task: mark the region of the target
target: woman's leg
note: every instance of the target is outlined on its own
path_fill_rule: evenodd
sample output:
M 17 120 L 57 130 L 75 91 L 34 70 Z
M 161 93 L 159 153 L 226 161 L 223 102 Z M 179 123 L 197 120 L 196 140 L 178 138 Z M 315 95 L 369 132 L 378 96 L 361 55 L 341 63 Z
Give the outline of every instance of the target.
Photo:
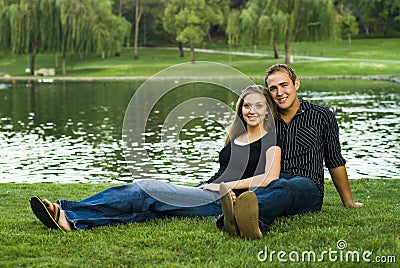
M 60 210 L 59 218 L 57 223 L 63 230 L 67 231 L 71 231 L 73 228 L 72 224 L 68 221 L 63 210 Z M 52 215 L 54 215 L 54 209 L 57 209 L 53 206 L 59 207 L 59 204 L 54 204 L 48 200 L 46 199 L 44 199 L 42 200 L 45 205 L 47 209 L 50 213 Z
M 143 180 L 133 183 L 110 188 L 78 202 L 63 200 L 59 201 L 61 208 L 65 214 L 68 221 L 72 223 L 75 228 L 80 229 L 86 229 L 99 226 L 110 225 L 118 223 L 141 222 L 170 215 L 179 216 L 212 216 L 220 214 L 221 210 L 218 198 L 218 193 L 202 190 L 195 187 L 191 187 L 179 186 L 155 180 Z

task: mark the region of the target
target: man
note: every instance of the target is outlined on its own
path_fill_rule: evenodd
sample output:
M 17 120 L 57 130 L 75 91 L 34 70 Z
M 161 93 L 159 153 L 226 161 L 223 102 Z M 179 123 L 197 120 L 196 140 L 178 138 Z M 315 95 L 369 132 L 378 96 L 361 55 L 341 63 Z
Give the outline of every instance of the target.
M 221 202 L 225 217 L 224 225 L 235 222 L 237 226 L 226 226 L 225 229 L 232 235 L 240 235 L 245 238 L 260 238 L 263 231 L 269 231 L 269 227 L 276 217 L 319 211 L 322 206 L 324 191 L 324 172 L 323 168 L 324 162 L 329 171 L 334 184 L 345 207 L 360 207 L 364 204 L 354 202 L 350 187 L 345 165 L 345 161 L 341 154 L 338 125 L 333 112 L 326 107 L 313 104 L 299 98 L 297 94 L 301 82 L 291 67 L 283 64 L 277 64 L 266 70 L 265 81 L 268 92 L 275 103 L 279 114 L 276 126 L 278 139 L 282 150 L 281 163 L 281 174 L 279 179 L 273 181 L 265 188 L 260 187 L 254 190 L 258 198 L 249 198 L 250 193 L 246 193 L 247 204 L 236 207 L 236 203 L 232 204 L 236 197 L 234 193 L 224 195 L 228 190 L 225 185 L 221 185 Z M 254 219 L 258 215 L 258 224 Z M 251 217 L 252 221 L 244 220 Z M 256 207 L 260 209 L 248 209 Z

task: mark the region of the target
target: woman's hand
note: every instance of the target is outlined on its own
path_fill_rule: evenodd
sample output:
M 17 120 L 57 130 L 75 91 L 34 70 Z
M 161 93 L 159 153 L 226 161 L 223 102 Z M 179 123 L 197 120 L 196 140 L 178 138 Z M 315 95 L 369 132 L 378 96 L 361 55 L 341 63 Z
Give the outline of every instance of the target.
M 207 190 L 217 192 L 219 192 L 220 186 L 220 184 L 215 183 L 211 183 L 209 184 L 205 184 L 198 187 L 203 190 Z M 229 193 L 231 196 L 233 201 L 237 200 L 236 199 L 236 195 L 235 192 L 231 189 L 229 189 Z
M 198 187 L 203 190 L 207 190 L 217 192 L 219 192 L 219 186 L 220 188 L 219 184 L 215 183 L 208 183 L 210 184 L 205 184 Z

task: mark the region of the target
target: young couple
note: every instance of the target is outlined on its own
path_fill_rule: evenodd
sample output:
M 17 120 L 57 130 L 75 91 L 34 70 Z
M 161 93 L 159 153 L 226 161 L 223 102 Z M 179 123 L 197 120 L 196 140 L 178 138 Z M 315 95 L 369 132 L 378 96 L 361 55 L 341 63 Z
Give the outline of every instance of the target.
M 219 154 L 220 167 L 217 173 L 207 181 L 195 187 L 176 185 L 156 180 L 142 180 L 132 183 L 110 188 L 80 201 L 59 200 L 56 204 L 36 196 L 30 199 L 31 207 L 37 218 L 48 227 L 67 231 L 121 223 L 141 222 L 167 216 L 203 217 L 223 215 L 217 222 L 217 226 L 232 235 L 247 238 L 260 238 L 267 231 L 276 217 L 319 211 L 322 205 L 324 192 L 324 178 L 323 163 L 328 168 L 334 184 L 345 207 L 362 207 L 361 203 L 354 203 L 345 167 L 345 161 L 341 155 L 337 123 L 334 115 L 328 108 L 313 104 L 298 98 L 297 91 L 300 86 L 300 82 L 293 69 L 286 65 L 278 64 L 267 69 L 265 77 L 266 88 L 259 86 L 251 86 L 245 89 L 237 102 L 236 115 L 224 147 Z M 276 125 L 276 133 L 272 127 Z

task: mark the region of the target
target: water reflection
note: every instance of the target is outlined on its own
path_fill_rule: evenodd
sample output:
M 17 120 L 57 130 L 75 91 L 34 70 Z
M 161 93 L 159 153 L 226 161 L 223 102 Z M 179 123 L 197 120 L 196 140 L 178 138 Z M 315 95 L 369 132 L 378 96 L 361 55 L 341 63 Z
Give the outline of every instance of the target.
M 173 126 L 163 129 L 163 122 L 173 107 L 184 100 L 199 96 L 212 96 L 233 107 L 237 97 L 224 93 L 219 93 L 195 86 L 163 98 L 153 109 L 144 136 L 146 142 L 143 148 L 134 148 L 140 152 L 149 156 L 154 169 L 145 173 L 142 168 L 145 163 L 127 161 L 123 155 L 121 138 L 122 124 L 126 108 L 139 82 L 88 83 L 69 83 L 38 84 L 27 87 L 23 84 L 13 85 L 0 83 L 0 182 L 100 182 L 131 181 L 136 178 L 152 178 L 173 181 L 179 176 L 179 183 L 194 183 L 206 179 L 218 169 L 217 153 L 223 145 L 226 133 L 225 125 L 231 121 L 233 115 L 228 112 L 223 116 L 225 123 L 216 123 L 212 117 L 198 118 L 189 110 L 175 119 L 185 122 L 182 127 Z M 303 81 L 299 94 L 309 101 L 334 108 L 338 119 L 344 155 L 347 161 L 349 175 L 353 178 L 400 178 L 400 154 L 398 149 L 400 128 L 400 85 L 386 82 L 368 81 Z

